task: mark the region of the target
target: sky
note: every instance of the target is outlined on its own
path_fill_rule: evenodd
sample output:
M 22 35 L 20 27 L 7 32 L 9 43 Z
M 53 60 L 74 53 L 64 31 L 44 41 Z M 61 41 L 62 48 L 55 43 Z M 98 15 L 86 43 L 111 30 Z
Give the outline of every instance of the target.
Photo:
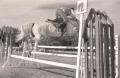
M 46 19 L 49 18 L 54 19 L 55 17 L 55 10 L 60 7 L 76 7 L 76 4 L 77 0 L 0 0 L 0 26 L 7 25 L 18 27 L 26 23 L 33 22 L 38 22 L 42 19 Z M 114 22 L 115 28 L 115 34 L 120 34 L 120 30 L 119 32 L 120 26 L 119 27 L 120 23 L 120 9 L 119 11 L 120 7 L 120 0 L 88 0 L 88 7 L 89 9 L 92 8 L 98 9 L 106 11 L 108 15 L 112 20 Z

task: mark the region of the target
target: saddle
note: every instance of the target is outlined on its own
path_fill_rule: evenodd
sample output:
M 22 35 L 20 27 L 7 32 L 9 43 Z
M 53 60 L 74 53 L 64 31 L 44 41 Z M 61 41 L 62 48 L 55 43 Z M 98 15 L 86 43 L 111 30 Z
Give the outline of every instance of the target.
M 48 19 L 46 20 L 50 22 L 59 30 L 57 31 L 62 33 L 62 36 L 65 31 L 64 29 L 66 28 L 66 23 L 61 21 L 57 19 L 51 20 L 52 19 Z

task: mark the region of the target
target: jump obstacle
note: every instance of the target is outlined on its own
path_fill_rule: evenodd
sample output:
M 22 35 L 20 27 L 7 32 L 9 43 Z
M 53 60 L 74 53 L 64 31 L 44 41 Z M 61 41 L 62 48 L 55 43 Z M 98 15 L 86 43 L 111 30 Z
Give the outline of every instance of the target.
M 9 61 L 10 57 L 24 60 L 31 61 L 39 63 L 42 63 L 50 65 L 62 67 L 74 69 L 76 70 L 76 78 L 115 78 L 115 60 L 114 43 L 114 26 L 112 22 L 105 12 L 97 11 L 92 8 L 90 11 L 88 16 L 86 20 L 85 19 L 84 30 L 85 31 L 81 31 L 83 30 L 82 25 L 84 24 L 82 23 L 83 17 L 83 13 L 80 14 L 80 21 L 79 34 L 78 47 L 71 47 L 65 46 L 67 47 L 45 46 L 39 46 L 37 47 L 46 48 L 50 48 L 57 49 L 55 48 L 64 49 L 77 49 L 77 55 L 74 57 L 77 57 L 77 64 L 75 65 L 73 65 L 61 63 L 50 61 L 37 59 L 29 57 L 25 57 L 12 54 L 12 42 L 9 48 L 8 46 L 8 52 L 6 53 L 8 57 L 7 56 L 7 61 L 3 66 L 4 68 L 8 61 Z M 37 51 L 34 51 L 31 53 L 36 54 Z M 90 47 L 90 50 L 88 50 L 88 47 Z M 80 47 L 82 46 L 83 48 Z M 35 48 L 37 48 L 36 46 Z

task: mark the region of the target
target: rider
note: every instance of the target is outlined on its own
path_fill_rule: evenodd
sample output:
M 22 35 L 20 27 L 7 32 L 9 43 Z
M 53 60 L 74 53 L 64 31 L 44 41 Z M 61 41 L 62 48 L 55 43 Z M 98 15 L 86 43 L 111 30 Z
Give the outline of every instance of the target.
M 77 21 L 76 17 L 74 15 L 74 8 L 69 8 L 65 9 L 59 8 L 58 10 L 57 8 L 56 15 L 56 19 L 52 20 L 48 19 L 51 21 L 56 22 L 58 22 L 60 25 L 59 29 L 60 27 L 62 34 L 67 30 L 65 29 L 68 21 L 70 20 L 68 19 L 71 19 Z

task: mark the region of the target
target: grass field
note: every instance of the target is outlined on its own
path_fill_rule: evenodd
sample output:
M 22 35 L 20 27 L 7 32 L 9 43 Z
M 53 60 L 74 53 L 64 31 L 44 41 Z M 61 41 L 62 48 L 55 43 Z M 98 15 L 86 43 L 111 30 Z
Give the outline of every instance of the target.
M 18 59 L 11 58 L 10 60 L 4 69 L 2 67 L 0 70 L 0 78 L 74 78 L 75 76 L 75 70 L 73 69 L 64 68 L 60 67 L 53 66 L 37 63 L 31 62 Z M 76 63 L 76 58 L 70 58 L 54 56 L 40 55 L 38 56 L 37 54 L 36 58 L 47 60 L 52 61 L 64 63 L 69 64 L 75 65 Z

